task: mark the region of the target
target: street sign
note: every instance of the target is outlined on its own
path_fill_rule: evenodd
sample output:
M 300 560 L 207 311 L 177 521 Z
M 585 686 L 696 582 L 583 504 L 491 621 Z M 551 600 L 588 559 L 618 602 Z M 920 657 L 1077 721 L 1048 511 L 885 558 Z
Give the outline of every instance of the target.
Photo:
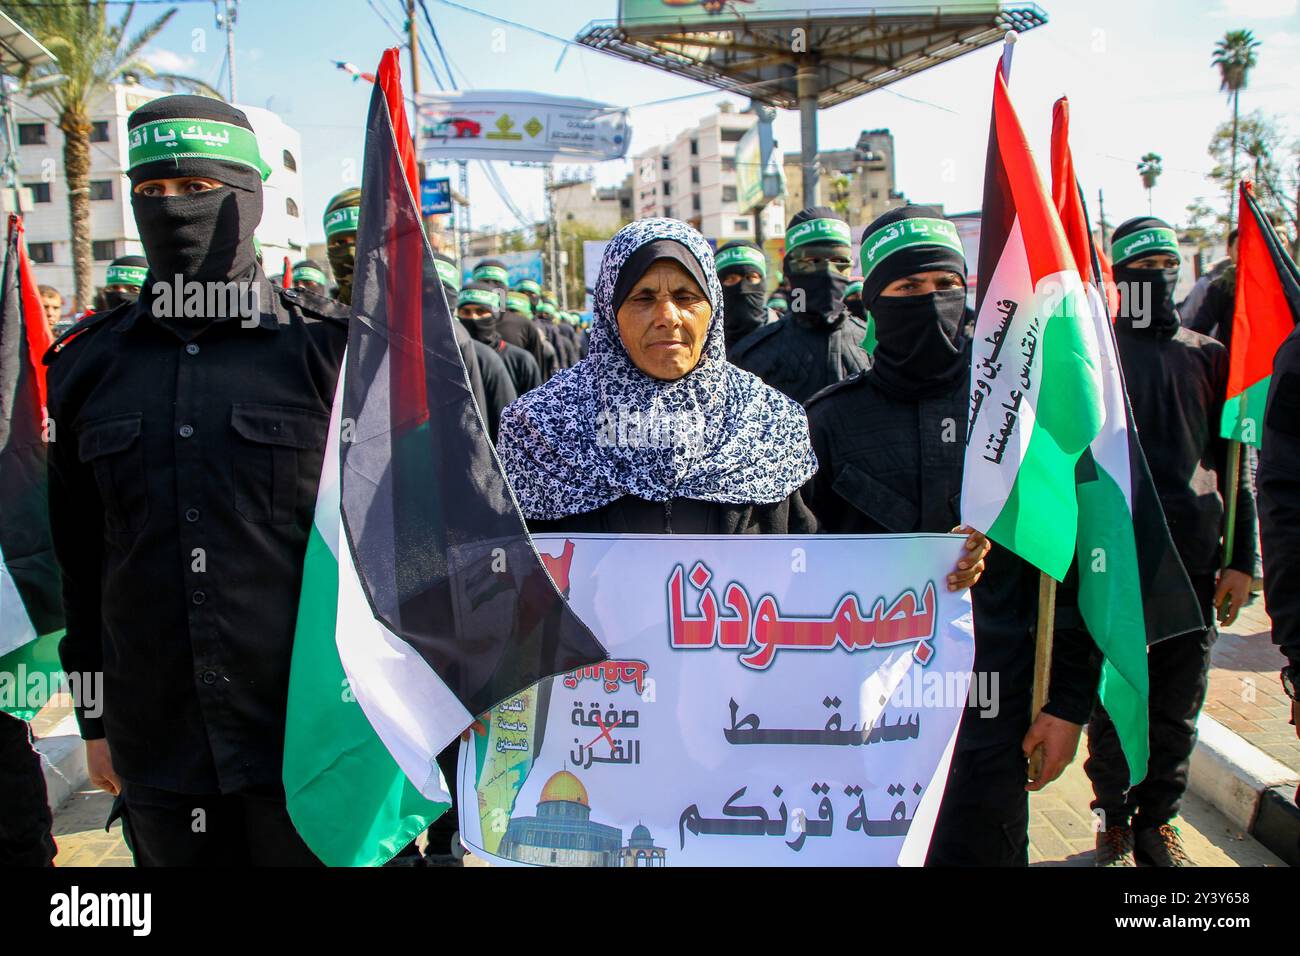
M 452 213 L 451 187 L 449 178 L 424 179 L 421 184 L 421 200 L 422 214 L 426 216 L 448 214 Z

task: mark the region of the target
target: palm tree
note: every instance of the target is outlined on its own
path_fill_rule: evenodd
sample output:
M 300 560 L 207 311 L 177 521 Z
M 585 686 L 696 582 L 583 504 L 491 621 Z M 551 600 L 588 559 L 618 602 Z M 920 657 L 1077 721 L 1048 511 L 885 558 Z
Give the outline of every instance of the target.
M 1236 168 L 1238 137 L 1239 93 L 1248 85 L 1249 71 L 1258 64 L 1255 51 L 1261 46 L 1250 30 L 1235 30 L 1226 32 L 1224 36 L 1215 46 L 1212 65 L 1219 69 L 1221 81 L 1220 89 L 1232 99 L 1233 121 L 1230 187 L 1229 231 L 1233 227 L 1236 208 Z
M 1148 194 L 1149 215 L 1152 210 L 1152 191 L 1163 171 L 1161 155 L 1149 152 L 1140 159 L 1137 168 L 1144 186 Z
M 126 36 L 135 3 L 128 4 L 119 21 L 110 24 L 105 0 L 14 0 L 5 5 L 56 58 L 58 63 L 37 67 L 20 76 L 20 82 L 29 83 L 46 76 L 61 75 L 64 80 L 38 92 L 57 114 L 57 123 L 64 136 L 63 152 L 64 172 L 67 185 L 75 283 L 75 309 L 87 309 L 93 295 L 92 256 L 89 192 L 91 116 L 91 104 L 114 83 L 131 75 L 150 77 L 170 90 L 184 90 L 221 98 L 218 92 L 199 79 L 158 72 L 141 57 L 144 49 L 177 13 L 175 8 L 169 9 L 133 36 Z

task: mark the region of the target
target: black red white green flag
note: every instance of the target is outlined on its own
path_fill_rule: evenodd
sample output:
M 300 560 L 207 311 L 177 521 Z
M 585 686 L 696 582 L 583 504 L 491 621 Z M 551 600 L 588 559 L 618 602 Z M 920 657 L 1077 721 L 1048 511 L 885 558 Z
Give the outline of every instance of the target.
M 1300 273 L 1256 199 L 1253 182 L 1242 181 L 1240 188 L 1237 277 L 1227 392 L 1221 424 L 1221 436 L 1257 446 L 1261 445 L 1263 415 L 1276 351 L 1300 321 Z
M 291 819 L 312 850 L 330 865 L 374 865 L 387 861 L 447 808 L 449 796 L 434 758 L 482 712 L 540 679 L 605 659 L 606 651 L 568 607 L 538 558 L 474 401 L 420 215 L 415 157 L 403 103 L 397 50 L 387 50 L 381 61 L 369 110 L 348 349 L 338 385 L 304 574 L 289 691 L 284 779 Z
M 47 429 L 44 353 L 52 342 L 24 242 L 24 227 L 20 216 L 9 216 L 0 292 L 0 710 L 29 720 L 45 699 L 34 690 L 51 687 L 60 670 L 56 645 L 64 629 L 60 574 L 53 551 L 48 514 L 46 450 Z
M 1051 151 L 1053 200 L 1088 298 L 1090 318 L 1099 349 L 1099 370 L 1105 416 L 1098 433 L 1080 458 L 1076 472 L 1078 507 L 1077 555 L 1079 609 L 1094 641 L 1104 656 L 1099 689 L 1100 700 L 1116 728 L 1134 785 L 1145 776 L 1149 749 L 1147 644 L 1204 626 L 1190 582 L 1173 544 L 1133 421 L 1114 332 L 1102 292 L 1106 276 L 1092 237 L 1069 145 L 1069 107 L 1064 96 L 1054 106 Z
M 1043 184 L 999 68 L 995 80 L 982 213 L 972 365 L 971 409 L 962 490 L 962 519 L 1056 579 L 1063 580 L 1074 558 L 1078 512 L 1074 468 L 1100 429 L 1105 416 L 1098 344 L 1083 284 L 1050 197 Z

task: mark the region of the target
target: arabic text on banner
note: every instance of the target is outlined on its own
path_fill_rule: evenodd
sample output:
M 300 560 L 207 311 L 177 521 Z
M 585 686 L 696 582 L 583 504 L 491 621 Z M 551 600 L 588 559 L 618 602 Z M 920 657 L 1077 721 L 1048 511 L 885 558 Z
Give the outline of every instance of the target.
M 968 592 L 952 594 L 944 586 L 964 539 L 951 535 L 772 537 L 545 535 L 534 538 L 553 579 L 610 650 L 612 660 L 541 682 L 491 711 L 488 733 L 462 745 L 459 774 L 462 839 L 472 851 L 496 864 L 590 866 L 769 865 L 919 865 L 924 859 L 970 682 L 974 648 Z

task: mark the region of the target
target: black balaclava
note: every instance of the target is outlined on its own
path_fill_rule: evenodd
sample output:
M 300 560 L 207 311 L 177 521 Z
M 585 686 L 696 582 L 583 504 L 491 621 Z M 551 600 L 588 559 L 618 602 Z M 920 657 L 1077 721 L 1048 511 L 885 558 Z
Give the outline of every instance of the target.
M 1138 269 L 1128 264 L 1151 254 L 1170 254 L 1181 260 L 1176 233 L 1166 222 L 1154 217 L 1137 217 L 1129 220 L 1117 227 L 1112 236 L 1113 275 L 1119 289 L 1120 305 L 1115 324 L 1116 331 L 1170 338 L 1177 332 L 1181 322 L 1173 302 L 1179 269 Z
M 950 388 L 954 379 L 969 372 L 968 342 L 962 332 L 966 306 L 965 261 L 957 229 L 932 206 L 906 205 L 886 212 L 864 230 L 860 256 L 863 272 L 862 300 L 870 322 L 868 337 L 875 336 L 871 374 L 890 391 L 912 398 L 938 393 Z M 920 295 L 884 296 L 881 292 L 895 280 L 917 273 L 942 270 L 962 276 L 963 288 Z
M 327 256 L 336 284 L 335 297 L 344 304 L 351 305 L 352 282 L 355 269 L 355 245 L 361 197 L 361 190 L 356 187 L 350 187 L 335 195 L 327 205 L 323 218 L 323 223 L 327 246 Z
M 863 286 L 862 279 L 852 279 L 846 288 L 845 299 L 846 307 L 850 313 L 866 322 L 867 316 L 865 305 L 862 299 L 862 290 Z
M 732 274 L 742 274 L 741 280 L 731 285 L 723 283 L 722 288 L 725 345 L 728 349 L 751 332 L 765 324 L 767 317 L 766 292 L 766 259 L 760 247 L 750 240 L 739 240 L 728 243 L 718 250 L 715 263 L 720 281 Z M 757 270 L 760 275 L 758 281 L 746 281 L 742 275 Z
M 434 252 L 433 257 L 435 270 L 441 284 L 452 314 L 455 314 L 458 293 L 461 288 L 461 271 L 454 259 L 442 253 Z
M 144 256 L 128 255 L 113 260 L 107 268 L 105 288 L 101 295 L 102 309 L 107 310 L 137 301 L 146 278 L 148 263 Z M 122 289 L 110 289 L 111 285 L 126 287 Z
M 457 318 L 473 338 L 488 345 L 495 346 L 500 339 L 500 328 L 501 316 L 499 291 L 492 283 L 472 281 L 463 286 L 456 297 L 457 307 L 462 304 L 471 303 L 491 310 L 491 317 L 479 319 Z
M 849 278 L 825 266 L 813 273 L 797 273 L 790 268 L 791 256 L 796 249 L 823 253 L 840 252 L 846 257 L 851 255 L 850 230 L 842 216 L 829 207 L 815 207 L 804 208 L 791 219 L 786 231 L 786 255 L 783 261 L 784 275 L 790 286 L 789 304 L 792 313 L 798 321 L 810 327 L 829 330 L 839 326 L 846 313 L 844 299 Z
M 270 171 L 260 157 L 250 122 L 243 112 L 222 101 L 202 96 L 176 95 L 158 98 L 136 109 L 129 117 L 129 177 L 132 184 L 132 208 L 153 279 L 170 282 L 178 274 L 188 281 L 229 281 L 249 278 L 257 267 L 253 236 L 263 212 L 262 183 Z M 152 198 L 134 192 L 135 185 L 153 178 L 205 177 L 222 183 L 224 187 L 191 195 Z

